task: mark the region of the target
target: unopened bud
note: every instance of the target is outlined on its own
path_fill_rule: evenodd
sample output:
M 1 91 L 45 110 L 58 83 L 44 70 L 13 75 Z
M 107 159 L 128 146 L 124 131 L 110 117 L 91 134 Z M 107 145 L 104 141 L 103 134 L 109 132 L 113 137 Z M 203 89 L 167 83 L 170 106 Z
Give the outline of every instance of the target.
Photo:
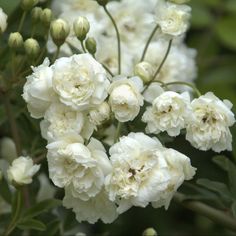
M 190 1 L 191 0 L 170 0 L 170 2 L 177 4 L 184 4 Z
M 14 49 L 18 49 L 22 47 L 23 45 L 23 39 L 22 35 L 18 32 L 13 32 L 15 33 L 11 33 L 8 40 L 8 44 L 10 48 Z
M 98 125 L 100 125 L 106 121 L 110 118 L 110 107 L 107 102 L 103 102 L 103 103 L 99 105 L 96 109 L 90 111 L 89 114 L 89 119 L 91 123 L 97 126 Z
M 38 2 L 38 0 L 22 0 L 21 3 L 21 7 L 24 11 L 28 11 L 34 7 Z
M 98 4 L 102 6 L 106 6 L 109 0 L 96 0 Z
M 73 26 L 76 37 L 81 41 L 82 41 L 86 38 L 87 34 L 88 33 L 90 29 L 90 25 L 89 22 L 86 17 L 79 17 L 76 21 L 75 19 Z
M 41 15 L 43 10 L 42 9 L 41 7 L 34 7 L 31 12 L 31 15 L 33 23 L 38 23 L 40 20 Z
M 53 17 L 51 9 L 47 8 L 45 8 L 42 12 L 40 18 L 43 24 L 48 27 L 50 24 L 52 20 L 52 16 Z
M 97 45 L 95 39 L 91 37 L 89 37 L 85 42 L 86 49 L 87 49 L 90 54 L 94 55 L 96 53 L 97 49 Z
M 1 7 L 0 8 L 0 35 L 6 30 L 7 26 L 7 20 L 8 16 L 4 13 Z
M 134 71 L 135 75 L 139 76 L 143 81 L 145 83 L 147 83 L 152 80 L 154 72 L 154 68 L 153 67 L 150 63 L 146 62 L 141 62 L 139 63 L 135 66 L 135 67 Z
M 156 233 L 155 229 L 151 228 L 147 228 L 143 233 L 142 235 L 145 236 L 157 236 L 157 231 Z
M 28 56 L 33 58 L 37 57 L 40 51 L 40 47 L 38 42 L 36 42 L 38 41 L 32 38 L 30 38 L 28 39 L 24 42 L 24 46 L 26 53 Z
M 53 21 L 51 25 L 50 31 L 51 35 L 52 38 L 54 43 L 59 47 L 64 43 L 69 34 L 70 30 L 70 28 L 67 22 L 61 19 L 56 19 L 58 20 Z

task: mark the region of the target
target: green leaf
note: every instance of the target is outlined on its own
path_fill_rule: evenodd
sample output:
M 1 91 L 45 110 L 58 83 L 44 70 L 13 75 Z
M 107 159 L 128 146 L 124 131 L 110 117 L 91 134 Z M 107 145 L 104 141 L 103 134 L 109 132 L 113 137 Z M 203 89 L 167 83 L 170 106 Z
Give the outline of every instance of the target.
M 49 200 L 45 200 L 41 202 L 38 203 L 26 211 L 24 215 L 24 218 L 31 218 L 39 215 L 51 209 L 61 205 L 61 201 L 56 199 L 51 199 Z
M 226 10 L 233 13 L 233 12 L 236 13 L 236 1 L 234 0 L 228 0 L 226 3 Z
M 235 200 L 231 206 L 231 208 L 234 218 L 236 218 L 236 202 Z
M 8 184 L 4 178 L 3 178 L 0 184 L 0 193 L 2 197 L 7 203 L 11 204 L 12 202 L 12 195 L 9 188 Z
M 235 28 L 236 16 L 234 15 L 230 15 L 232 16 L 229 16 L 222 18 L 216 26 L 216 32 L 219 38 L 224 45 L 232 49 L 236 50 L 236 31 L 234 30 Z
M 228 201 L 232 201 L 232 196 L 227 186 L 223 183 L 209 180 L 210 179 L 198 179 L 197 182 L 198 185 L 203 186 L 203 187 L 219 194 L 223 198 Z
M 0 0 L 0 5 L 2 9 L 3 7 L 3 9 L 8 15 L 12 13 L 16 8 L 19 4 L 20 2 L 20 0 L 13 0 L 15 1 L 7 0 L 9 1 L 4 0 Z
M 33 219 L 27 219 L 25 220 L 19 221 L 17 225 L 18 228 L 22 230 L 27 230 L 31 229 L 40 231 L 44 231 L 46 230 L 46 226 L 43 222 Z
M 56 220 L 55 220 L 51 222 L 47 225 L 47 236 L 53 236 L 57 234 L 58 235 L 57 233 L 59 229 L 60 223 L 60 221 Z

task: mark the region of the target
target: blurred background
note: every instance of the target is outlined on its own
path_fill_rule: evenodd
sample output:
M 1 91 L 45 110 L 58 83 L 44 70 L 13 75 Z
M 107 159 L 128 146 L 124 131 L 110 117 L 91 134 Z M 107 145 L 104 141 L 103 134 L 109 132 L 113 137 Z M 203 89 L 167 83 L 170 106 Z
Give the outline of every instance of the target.
M 186 39 L 187 45 L 198 50 L 197 60 L 198 70 L 198 76 L 196 83 L 199 89 L 203 93 L 209 91 L 213 92 L 222 99 L 228 98 L 236 107 L 236 0 L 191 0 L 189 4 L 192 6 L 192 24 Z M 148 227 L 154 227 L 157 231 L 159 235 L 175 236 L 194 235 L 235 235 L 235 234 L 214 223 L 206 218 L 195 213 L 180 206 L 173 201 L 168 211 L 161 209 L 155 209 L 148 207 L 145 209 L 137 208 L 133 208 L 119 217 L 113 224 L 109 225 L 98 223 L 93 226 L 86 224 L 79 224 L 75 221 L 73 213 L 60 209 L 60 217 L 65 229 L 76 229 L 76 231 L 86 232 L 90 235 L 141 235 L 144 230 Z M 205 178 L 215 181 L 219 181 L 228 184 L 228 174 L 218 167 L 211 159 L 216 155 L 212 152 L 201 152 L 194 149 L 180 136 L 175 143 L 175 148 L 192 158 L 193 166 L 198 168 L 197 177 L 191 182 L 194 183 L 198 177 Z M 37 122 L 27 117 L 29 116 L 24 114 L 19 117 L 19 121 L 24 132 L 23 140 L 32 141 L 24 145 L 30 145 L 41 140 L 39 129 Z M 219 207 L 227 211 L 229 206 L 221 197 L 218 193 L 212 193 L 204 188 L 203 189 L 195 187 L 190 182 L 181 187 L 180 191 L 190 194 L 195 194 L 196 191 L 202 191 L 202 195 L 212 194 L 212 198 L 206 198 L 206 201 L 214 206 Z M 14 12 L 10 20 L 15 21 L 18 19 L 18 11 L 17 6 L 20 1 L 14 0 L 0 0 L 0 5 L 6 13 L 10 14 Z M 222 154 L 231 160 L 236 160 L 236 127 L 232 127 L 232 133 L 234 137 L 234 149 L 232 153 L 227 152 Z M 3 124 L 5 119 L 2 107 L 0 107 L 0 124 Z M 39 141 L 38 148 L 45 146 L 44 141 Z M 1 129 L 1 136 L 7 133 L 7 129 Z M 58 193 L 56 197 L 60 197 L 64 193 Z M 43 167 L 47 173 L 46 162 Z M 36 233 L 33 235 L 45 235 L 42 233 Z M 34 186 L 34 191 L 37 191 L 37 186 Z M 28 134 L 27 130 L 34 130 Z M 199 197 L 200 201 L 205 197 Z M 232 111 L 236 111 L 235 106 Z M 166 145 L 171 147 L 171 143 Z

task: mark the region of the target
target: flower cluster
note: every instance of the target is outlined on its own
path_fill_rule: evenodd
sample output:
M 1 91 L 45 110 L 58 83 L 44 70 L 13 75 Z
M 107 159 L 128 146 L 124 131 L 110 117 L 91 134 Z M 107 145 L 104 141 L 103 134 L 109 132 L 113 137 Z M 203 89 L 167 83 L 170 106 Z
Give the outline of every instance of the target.
M 118 25 L 121 47 L 123 53 L 120 61 L 120 52 L 114 51 L 113 41 L 115 41 L 116 33 L 112 27 L 112 20 L 102 18 L 102 8 L 93 0 L 78 0 L 76 1 L 55 1 L 55 8 L 59 13 L 63 12 L 60 17 L 70 22 L 75 32 L 70 34 L 64 45 L 60 45 L 60 41 L 53 39 L 59 50 L 68 56 L 61 57 L 51 64 L 47 57 L 41 65 L 33 68 L 33 73 L 28 76 L 24 87 L 23 96 L 32 118 L 41 119 L 40 126 L 42 135 L 47 141 L 49 176 L 55 185 L 65 189 L 64 206 L 73 210 L 78 221 L 86 221 L 93 223 L 100 219 L 106 223 L 111 223 L 121 214 L 133 206 L 144 207 L 150 204 L 155 208 L 163 206 L 167 209 L 173 196 L 182 183 L 193 178 L 196 170 L 191 164 L 190 158 L 175 150 L 164 146 L 158 139 L 158 134 L 164 132 L 173 137 L 185 132 L 187 140 L 196 148 L 203 150 L 212 149 L 217 152 L 231 149 L 232 138 L 229 129 L 235 122 L 234 115 L 231 111 L 232 104 L 228 101 L 222 101 L 211 93 L 203 95 L 192 85 L 199 97 L 193 99 L 192 94 L 181 85 L 190 85 L 185 81 L 192 81 L 196 74 L 194 59 L 195 51 L 186 47 L 183 42 L 183 37 L 187 29 L 191 8 L 185 5 L 162 1 L 146 1 L 127 0 L 110 2 L 106 8 L 106 1 L 97 1 L 107 13 L 113 16 Z M 153 41 L 146 45 L 150 50 L 142 52 L 140 48 L 144 47 L 150 33 L 149 29 L 151 24 L 156 24 L 159 38 L 152 33 Z M 131 123 L 135 120 L 139 120 L 147 124 L 146 131 L 139 127 L 133 132 Z M 97 38 L 98 45 L 90 37 L 86 41 L 86 51 L 83 43 L 89 33 Z M 72 54 L 71 45 L 85 53 L 67 55 Z M 69 34 L 62 23 L 62 31 Z M 78 13 L 82 15 L 79 19 L 75 19 Z M 87 21 L 87 17 L 91 23 L 91 27 Z

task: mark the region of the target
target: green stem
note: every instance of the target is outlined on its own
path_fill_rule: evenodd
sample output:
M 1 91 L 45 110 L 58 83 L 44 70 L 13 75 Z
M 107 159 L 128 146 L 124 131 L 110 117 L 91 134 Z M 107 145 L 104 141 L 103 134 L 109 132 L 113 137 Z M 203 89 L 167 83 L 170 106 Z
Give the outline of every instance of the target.
M 15 228 L 17 224 L 17 220 L 18 221 L 21 210 L 22 202 L 22 195 L 21 190 L 17 190 L 16 197 L 16 208 L 11 220 L 3 235 L 6 236 L 10 235 L 10 234 Z
M 120 34 L 116 23 L 114 19 L 106 7 L 107 6 L 102 7 L 104 8 L 104 10 L 112 22 L 113 25 L 115 29 L 117 38 L 118 52 L 118 74 L 121 74 L 121 45 Z
M 24 11 L 21 18 L 17 31 L 18 32 L 20 32 L 22 29 L 25 19 L 27 13 L 28 12 Z
M 235 232 L 236 232 L 236 219 L 233 218 L 228 215 L 224 212 L 220 210 L 218 210 L 203 203 L 197 201 L 189 200 L 185 200 L 185 196 L 184 195 L 180 193 L 176 193 L 174 197 L 175 202 L 176 202 L 180 204 L 184 207 L 202 215 L 210 219 L 215 222 L 220 224 L 226 228 L 227 228 Z
M 80 42 L 83 52 L 86 53 L 86 50 L 84 45 L 84 41 L 82 39 Z
M 53 64 L 58 57 L 60 52 L 60 46 L 57 46 L 57 49 L 55 53 L 53 58 L 52 62 Z
M 149 45 L 151 42 L 155 34 L 159 27 L 159 25 L 156 25 L 152 32 L 151 33 L 146 44 L 141 57 L 140 62 L 144 61 L 146 53 L 148 49 Z
M 120 122 L 118 122 L 117 127 L 115 134 L 114 140 L 116 143 L 119 139 L 122 127 L 122 123 Z
M 114 77 L 114 75 L 111 71 L 106 65 L 102 63 L 102 65 L 107 72 L 113 77 Z
M 161 63 L 157 69 L 153 77 L 153 81 L 156 77 L 160 72 L 167 58 L 171 48 L 172 42 L 172 38 L 169 42 L 167 50 L 163 59 Z
M 174 82 L 164 83 L 164 86 L 175 85 L 184 85 L 189 87 L 192 88 L 192 89 L 196 94 L 199 98 L 201 96 L 201 92 L 197 89 L 195 85 L 187 82 L 180 81 L 176 81 Z M 156 81 L 159 82 L 161 81 Z

